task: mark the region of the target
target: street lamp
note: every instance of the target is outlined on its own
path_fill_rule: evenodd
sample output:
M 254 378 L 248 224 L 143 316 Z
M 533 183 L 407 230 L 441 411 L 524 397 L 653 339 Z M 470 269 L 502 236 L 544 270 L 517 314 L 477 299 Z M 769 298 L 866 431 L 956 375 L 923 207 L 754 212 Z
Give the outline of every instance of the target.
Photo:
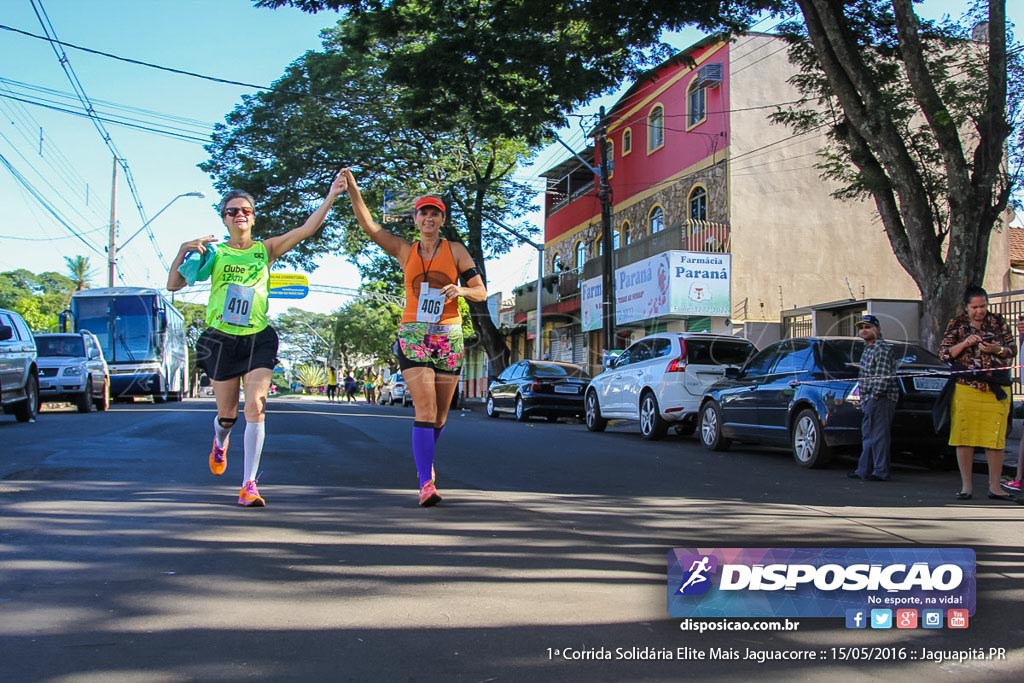
M 108 246 L 108 287 L 113 287 L 117 256 L 118 252 L 122 250 L 137 236 L 168 208 L 179 199 L 185 197 L 191 197 L 202 198 L 206 196 L 201 192 L 195 191 L 177 195 L 147 221 L 134 233 L 130 236 L 118 247 L 115 243 L 115 230 L 116 222 L 112 220 L 110 230 Z

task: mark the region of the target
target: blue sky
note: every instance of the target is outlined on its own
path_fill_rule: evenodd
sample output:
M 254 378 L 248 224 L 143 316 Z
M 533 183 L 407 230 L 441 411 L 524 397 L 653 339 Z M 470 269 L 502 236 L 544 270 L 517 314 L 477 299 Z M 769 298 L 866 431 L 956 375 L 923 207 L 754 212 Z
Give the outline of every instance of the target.
M 0 155 L 93 246 L 91 250 L 51 216 L 6 167 L 0 166 L 0 270 L 65 271 L 64 256 L 88 255 L 94 267 L 94 286 L 106 285 L 106 246 L 110 213 L 112 155 L 89 119 L 14 101 L 12 97 L 50 100 L 62 108 L 81 107 L 57 93 L 71 93 L 73 88 L 48 42 L 0 29 Z M 318 32 L 338 19 L 334 13 L 305 14 L 293 9 L 255 9 L 249 0 L 36 0 L 61 41 L 146 62 L 252 84 L 271 84 L 303 51 L 320 48 Z M 114 146 L 128 163 L 146 213 L 151 218 L 178 194 L 195 191 L 206 193 L 206 199 L 180 198 L 150 224 L 156 244 L 143 231 L 119 255 L 125 285 L 163 286 L 167 279 L 163 263 L 170 262 L 181 242 L 203 234 L 220 233 L 219 220 L 211 205 L 218 200 L 208 177 L 195 166 L 207 158 L 201 143 L 106 123 Z M 188 137 L 203 137 L 252 89 L 168 73 L 66 48 L 75 76 L 99 112 L 117 112 L 140 125 L 165 130 L 172 126 Z M 536 251 L 526 246 L 488 267 L 492 291 L 509 292 L 513 286 L 536 277 Z M 44 32 L 31 0 L 0 0 L 0 24 L 41 36 Z M 118 184 L 117 214 L 120 226 L 118 245 L 144 225 L 122 174 Z M 356 269 L 338 258 L 326 258 L 310 279 L 313 283 L 357 288 Z M 271 313 L 293 306 L 326 313 L 345 301 L 328 295 L 311 295 L 308 299 L 276 302 Z M 521 173 L 525 178 L 558 162 L 567 154 L 560 148 L 543 151 L 537 169 Z M 965 3 L 927 0 L 926 12 L 958 14 Z M 563 132 L 563 137 L 580 149 L 585 143 L 579 130 Z M 681 47 L 700 37 L 690 32 L 671 41 Z M 1008 2 L 1011 20 L 1024 20 L 1024 10 Z M 189 300 L 203 301 L 206 295 L 184 296 Z

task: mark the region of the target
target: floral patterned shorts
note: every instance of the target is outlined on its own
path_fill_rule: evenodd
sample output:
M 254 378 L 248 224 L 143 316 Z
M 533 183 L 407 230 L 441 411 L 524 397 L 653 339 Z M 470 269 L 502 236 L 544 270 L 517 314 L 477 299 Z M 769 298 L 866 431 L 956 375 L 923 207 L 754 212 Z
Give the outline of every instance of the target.
M 456 374 L 460 372 L 464 357 L 464 341 L 461 325 L 448 325 L 414 322 L 401 324 L 398 331 L 397 352 L 399 367 L 403 370 L 415 367 L 428 367 L 436 371 Z

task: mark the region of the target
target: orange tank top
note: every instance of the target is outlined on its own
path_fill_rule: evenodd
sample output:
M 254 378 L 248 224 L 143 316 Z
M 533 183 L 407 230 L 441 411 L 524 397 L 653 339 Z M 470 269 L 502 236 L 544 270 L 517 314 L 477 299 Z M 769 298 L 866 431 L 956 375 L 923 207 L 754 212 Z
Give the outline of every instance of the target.
M 403 269 L 406 294 L 406 301 L 402 319 L 403 323 L 416 322 L 421 283 L 427 281 L 432 289 L 437 290 L 448 284 L 457 284 L 458 274 L 453 252 L 447 239 L 441 241 L 433 258 L 422 258 L 420 254 L 420 242 L 415 242 L 410 250 Z M 447 325 L 461 324 L 462 320 L 458 305 L 458 299 L 456 298 L 445 302 L 439 323 Z

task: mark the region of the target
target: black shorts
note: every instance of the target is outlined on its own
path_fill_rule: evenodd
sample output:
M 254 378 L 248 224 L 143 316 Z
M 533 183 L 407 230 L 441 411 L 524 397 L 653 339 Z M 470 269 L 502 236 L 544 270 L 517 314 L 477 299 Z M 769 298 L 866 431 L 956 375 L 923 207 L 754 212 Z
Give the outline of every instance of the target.
M 196 363 L 212 380 L 221 381 L 242 377 L 253 369 L 264 368 L 272 370 L 278 363 L 277 355 L 279 342 L 276 331 L 269 324 L 265 329 L 253 335 L 236 335 L 228 334 L 212 328 L 205 330 L 196 343 Z

